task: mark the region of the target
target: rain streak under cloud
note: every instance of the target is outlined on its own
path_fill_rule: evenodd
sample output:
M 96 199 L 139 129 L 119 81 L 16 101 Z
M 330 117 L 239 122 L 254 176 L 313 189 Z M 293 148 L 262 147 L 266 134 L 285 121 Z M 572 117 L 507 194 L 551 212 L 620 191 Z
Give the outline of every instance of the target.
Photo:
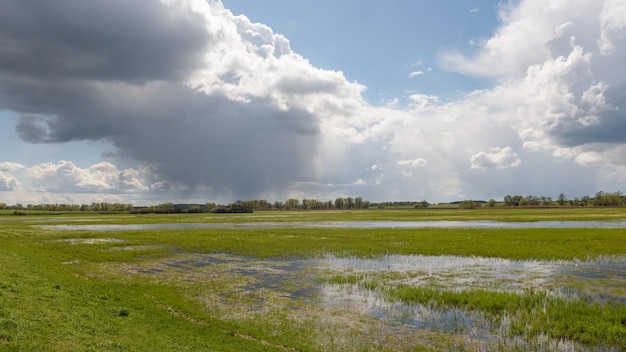
M 626 69 L 626 0 L 525 1 L 499 5 L 500 25 L 490 37 L 472 45 L 477 49 L 472 55 L 443 50 L 437 67 L 410 70 L 407 74 L 413 80 L 439 69 L 488 79 L 492 87 L 473 91 L 449 102 L 432 95 L 413 93 L 387 104 L 374 105 L 364 98 L 365 86 L 347 79 L 342 72 L 317 68 L 291 48 L 289 40 L 266 25 L 252 22 L 243 15 L 235 16 L 219 1 L 169 0 L 158 1 L 118 0 L 104 2 L 67 0 L 53 2 L 6 0 L 0 6 L 0 109 L 18 115 L 14 131 L 24 143 L 53 145 L 71 142 L 106 142 L 111 152 L 94 157 L 94 164 L 78 166 L 70 160 L 55 160 L 35 165 L 12 159 L 8 152 L 0 156 L 0 191 L 6 199 L 30 198 L 34 202 L 59 199 L 77 202 L 95 195 L 114 200 L 218 199 L 228 201 L 247 198 L 279 200 L 294 196 L 324 198 L 359 196 L 373 200 L 444 200 L 497 198 L 510 193 L 549 195 L 567 192 L 573 195 L 591 194 L 603 187 L 618 190 L 626 178 Z

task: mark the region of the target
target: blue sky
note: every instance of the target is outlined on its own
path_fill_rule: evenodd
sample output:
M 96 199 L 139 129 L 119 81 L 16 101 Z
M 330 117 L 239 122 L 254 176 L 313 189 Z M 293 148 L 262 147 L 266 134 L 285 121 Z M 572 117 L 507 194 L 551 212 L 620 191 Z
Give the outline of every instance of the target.
M 626 0 L 412 1 L 367 2 L 343 1 L 123 0 L 92 3 L 76 0 L 56 2 L 7 0 L 0 3 L 0 140 L 0 203 L 88 203 L 102 201 L 148 204 L 163 202 L 231 202 L 238 199 L 264 199 L 362 197 L 374 201 L 401 200 L 453 201 L 467 199 L 501 199 L 508 194 L 580 197 L 602 191 L 624 191 L 626 182 L 626 107 Z
M 476 51 L 475 43 L 488 38 L 498 26 L 498 1 L 405 1 L 397 0 L 384 2 L 362 1 L 272 1 L 255 2 L 236 0 L 225 0 L 224 5 L 237 15 L 242 13 L 254 22 L 266 23 L 277 33 L 285 35 L 290 42 L 293 50 L 308 59 L 316 67 L 342 71 L 348 80 L 356 81 L 367 86 L 366 96 L 371 103 L 376 104 L 383 100 L 403 96 L 410 92 L 418 92 L 452 98 L 487 85 L 486 80 L 443 70 L 438 65 L 438 55 L 444 50 L 454 50 L 468 54 Z M 419 76 L 409 77 L 410 72 L 425 72 Z

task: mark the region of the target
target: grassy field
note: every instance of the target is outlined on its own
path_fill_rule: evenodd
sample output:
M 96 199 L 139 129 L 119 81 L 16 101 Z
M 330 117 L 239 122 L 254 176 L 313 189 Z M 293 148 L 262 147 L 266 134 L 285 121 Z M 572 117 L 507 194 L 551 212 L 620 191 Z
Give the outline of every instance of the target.
M 626 350 L 626 281 L 623 276 L 608 277 L 602 273 L 585 280 L 564 274 L 559 284 L 540 284 L 528 290 L 507 291 L 497 287 L 449 288 L 436 283 L 418 285 L 406 283 L 404 277 L 419 278 L 419 272 L 338 272 L 316 264 L 320 258 L 334 257 L 377 258 L 388 255 L 477 257 L 574 263 L 598 259 L 623 263 L 626 256 L 626 229 L 436 229 L 251 228 L 119 231 L 75 231 L 42 229 L 39 225 L 275 222 L 469 220 L 519 221 L 556 220 L 605 220 L 626 219 L 626 208 L 550 208 L 546 209 L 396 210 L 277 212 L 259 212 L 251 214 L 199 214 L 143 215 L 76 213 L 32 213 L 26 216 L 0 215 L 0 351 L 232 351 L 427 350 L 585 350 Z M 498 338 L 476 336 L 465 329 L 423 328 L 324 302 L 320 288 L 336 287 L 356 295 L 366 293 L 402 307 L 420 305 L 439 311 L 461 311 L 481 317 Z M 554 289 L 580 292 L 571 296 L 554 295 Z M 596 299 L 597 291 L 611 299 Z

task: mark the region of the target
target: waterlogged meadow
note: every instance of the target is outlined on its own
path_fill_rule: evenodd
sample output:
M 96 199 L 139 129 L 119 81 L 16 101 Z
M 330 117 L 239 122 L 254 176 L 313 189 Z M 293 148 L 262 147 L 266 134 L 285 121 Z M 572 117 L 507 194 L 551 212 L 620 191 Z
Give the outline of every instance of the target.
M 375 210 L 344 212 L 272 212 L 237 215 L 191 214 L 163 215 L 63 215 L 0 216 L 0 351 L 60 351 L 157 350 L 180 351 L 460 351 L 626 351 L 626 229 L 614 225 L 626 219 L 625 209 L 534 209 L 506 210 Z M 563 227 L 506 227 L 508 221 L 611 221 L 611 226 Z M 397 221 L 501 221 L 504 226 L 398 226 Z M 84 227 L 80 225 L 139 225 L 152 223 L 151 227 L 110 228 Z M 358 224 L 391 222 L 389 227 Z

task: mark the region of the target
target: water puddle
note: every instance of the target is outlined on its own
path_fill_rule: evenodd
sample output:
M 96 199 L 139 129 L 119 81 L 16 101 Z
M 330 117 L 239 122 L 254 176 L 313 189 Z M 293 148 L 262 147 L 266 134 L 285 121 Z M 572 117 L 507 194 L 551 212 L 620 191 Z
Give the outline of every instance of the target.
M 461 309 L 439 309 L 420 304 L 407 304 L 399 302 L 392 302 L 385 300 L 379 292 L 363 289 L 355 285 L 346 285 L 326 284 L 321 287 L 321 304 L 326 307 L 351 311 L 369 315 L 397 324 L 407 325 L 419 329 L 425 329 L 452 334 L 469 334 L 475 339 L 489 340 L 493 338 L 490 332 L 490 324 L 481 314 Z
M 319 340 L 327 344 L 318 346 L 321 351 L 336 348 L 338 343 L 345 343 L 346 350 L 358 343 L 366 343 L 375 337 L 379 341 L 398 343 L 398 350 L 409 348 L 404 343 L 424 334 L 444 335 L 455 341 L 457 347 L 479 346 L 477 350 L 489 350 L 494 346 L 518 346 L 520 350 L 538 345 L 558 347 L 546 349 L 555 351 L 584 350 L 572 341 L 554 339 L 541 335 L 532 343 L 519 338 L 505 339 L 512 316 L 498 317 L 497 324 L 479 311 L 461 308 L 444 308 L 435 304 L 410 304 L 388 299 L 384 292 L 387 288 L 402 285 L 432 288 L 444 291 L 480 290 L 523 293 L 530 289 L 573 300 L 582 298 L 626 305 L 626 257 L 599 258 L 591 261 L 550 261 L 451 256 L 387 255 L 376 258 L 338 257 L 330 255 L 321 258 L 301 259 L 287 259 L 283 258 L 263 259 L 220 253 L 180 253 L 175 256 L 159 260 L 123 265 L 117 269 L 129 275 L 143 275 L 184 287 L 191 285 L 199 300 L 206 304 L 208 313 L 220 319 L 237 321 L 249 319 L 264 325 L 278 324 L 286 319 L 292 325 L 309 331 L 311 322 L 315 322 L 317 331 L 322 334 Z M 327 279 L 338 275 L 357 276 L 360 282 L 336 283 Z M 105 267 L 102 272 L 112 273 L 115 268 Z M 378 283 L 373 286 L 361 285 L 366 281 Z
M 190 276 L 185 280 L 192 281 L 198 279 L 220 279 L 230 280 L 237 283 L 237 292 L 252 292 L 269 291 L 276 295 L 293 299 L 313 296 L 317 290 L 314 284 L 314 280 L 309 277 L 307 271 L 312 268 L 314 262 L 310 260 L 255 259 L 250 257 L 244 257 L 226 254 L 185 254 L 146 266 L 142 265 L 136 265 L 131 268 L 132 272 L 147 274 L 168 274 L 175 273 L 181 277 Z
M 530 289 L 548 291 L 566 297 L 568 292 L 572 292 L 574 298 L 578 298 L 583 293 L 594 297 L 623 302 L 625 297 L 614 297 L 615 293 L 611 291 L 611 287 L 626 287 L 626 257 L 603 257 L 588 261 L 575 261 L 557 260 L 553 261 L 531 260 L 514 260 L 497 258 L 446 256 L 400 255 L 387 255 L 378 258 L 370 259 L 351 257 L 341 258 L 329 255 L 320 261 L 320 266 L 332 273 L 342 273 L 363 274 L 376 278 L 381 278 L 396 284 L 407 284 L 413 286 L 431 286 L 453 291 L 477 289 L 522 293 Z M 574 289 L 563 290 L 563 286 L 573 282 L 587 282 L 586 289 L 574 294 Z M 588 285 L 595 280 L 602 280 L 602 285 Z
M 551 221 L 517 222 L 481 221 L 347 221 L 325 222 L 253 222 L 231 223 L 179 223 L 157 224 L 111 224 L 77 225 L 68 224 L 58 225 L 41 225 L 40 228 L 51 230 L 60 230 L 73 231 L 77 230 L 98 231 L 127 231 L 173 229 L 262 229 L 285 228 L 367 228 L 371 229 L 382 228 L 475 228 L 498 229 L 522 229 L 545 228 L 626 228 L 626 220 L 605 220 L 601 221 Z
M 517 337 L 513 340 L 505 339 L 510 323 L 510 315 L 500 316 L 495 324 L 478 311 L 455 308 L 442 308 L 436 305 L 424 304 L 409 304 L 385 298 L 384 289 L 396 285 L 430 288 L 443 291 L 485 290 L 496 292 L 513 292 L 523 294 L 529 292 L 544 292 L 548 295 L 573 300 L 618 304 L 626 304 L 626 257 L 599 258 L 591 261 L 547 261 L 473 257 L 405 255 L 389 255 L 371 259 L 351 257 L 343 258 L 328 255 L 317 263 L 327 277 L 339 276 L 351 278 L 344 283 L 325 283 L 321 289 L 321 304 L 327 307 L 350 310 L 374 316 L 394 324 L 400 324 L 450 334 L 467 336 L 474 341 L 479 341 L 482 347 L 493 345 L 517 346 L 524 349 L 538 341 L 529 342 Z M 556 351 L 586 350 L 572 341 L 560 340 L 551 340 L 543 336 L 543 344 Z M 566 347 L 558 349 L 559 344 Z M 367 284 L 375 281 L 376 285 Z
M 47 218 L 12 219 L 0 218 L 0 222 L 15 222 L 40 223 L 63 222 L 99 222 L 112 220 L 112 218 L 101 217 L 97 217 L 73 218 L 59 217 L 55 218 L 45 217 Z
M 123 242 L 123 240 L 114 238 L 69 238 L 71 239 L 67 239 L 57 240 L 60 242 L 65 242 L 69 243 L 73 245 L 82 244 L 92 244 L 113 243 L 119 243 Z

